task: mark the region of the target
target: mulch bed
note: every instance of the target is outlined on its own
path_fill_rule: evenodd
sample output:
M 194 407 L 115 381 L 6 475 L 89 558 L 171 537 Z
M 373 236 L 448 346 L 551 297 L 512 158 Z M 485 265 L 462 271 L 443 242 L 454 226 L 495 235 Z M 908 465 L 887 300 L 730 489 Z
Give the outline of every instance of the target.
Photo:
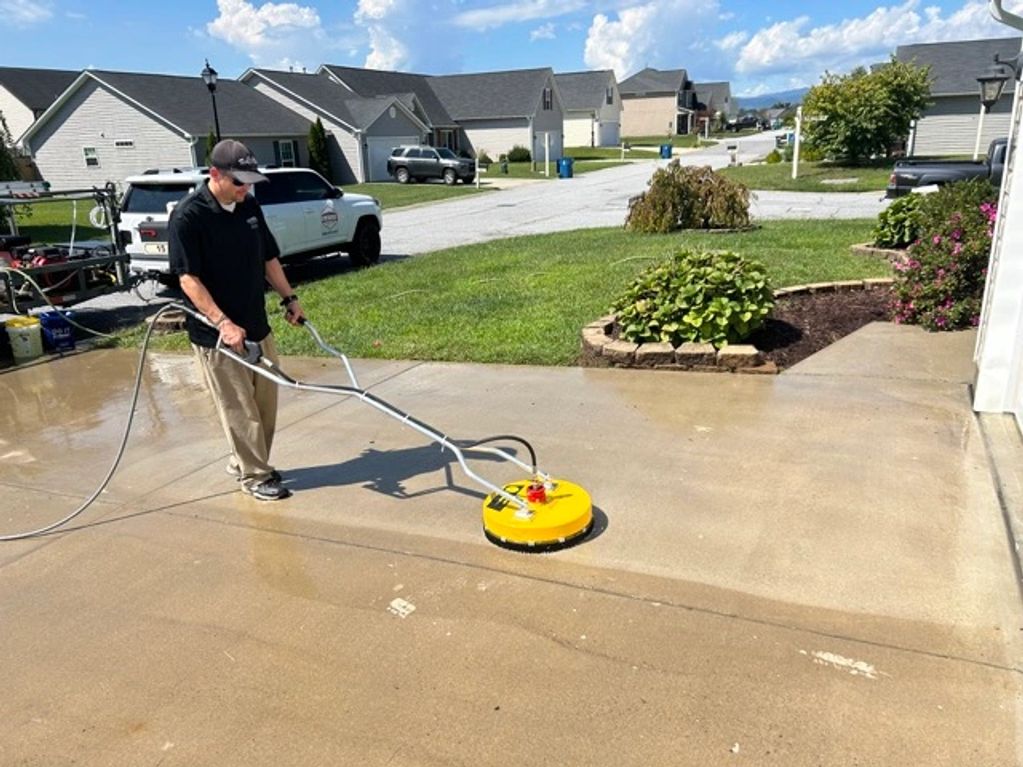
M 773 362 L 781 369 L 788 368 L 847 335 L 872 322 L 891 320 L 891 291 L 881 288 L 872 289 L 796 294 L 778 298 L 771 318 L 746 341 L 761 351 L 765 359 Z

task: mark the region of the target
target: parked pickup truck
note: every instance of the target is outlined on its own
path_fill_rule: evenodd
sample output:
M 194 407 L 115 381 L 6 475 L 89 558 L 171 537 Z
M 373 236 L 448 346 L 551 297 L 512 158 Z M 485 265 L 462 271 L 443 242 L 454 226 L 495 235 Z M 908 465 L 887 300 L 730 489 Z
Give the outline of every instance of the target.
M 904 195 L 920 187 L 932 185 L 940 186 L 947 183 L 976 178 L 988 178 L 997 188 L 1001 183 L 1008 139 L 1001 138 L 993 140 L 988 149 L 986 159 L 978 161 L 965 161 L 903 160 L 896 162 L 886 189 L 886 197 L 893 198 Z
M 268 225 L 280 248 L 282 261 L 295 260 L 322 254 L 345 252 L 355 265 L 364 266 L 376 263 L 380 255 L 381 208 L 377 200 L 366 195 L 344 192 L 332 185 L 316 172 L 303 168 L 268 168 L 260 170 L 269 180 L 252 186 L 252 193 L 261 204 Z M 121 243 L 130 257 L 130 270 L 170 283 L 166 227 L 172 207 L 207 178 L 208 169 L 187 169 L 146 173 L 126 179 L 126 189 L 121 201 L 118 229 Z

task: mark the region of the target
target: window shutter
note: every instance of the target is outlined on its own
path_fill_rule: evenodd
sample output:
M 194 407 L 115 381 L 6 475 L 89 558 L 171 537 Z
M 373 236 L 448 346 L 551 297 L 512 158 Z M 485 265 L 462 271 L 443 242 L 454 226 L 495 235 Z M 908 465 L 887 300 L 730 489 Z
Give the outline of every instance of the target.
M 299 143 L 296 139 L 291 141 L 293 149 L 292 155 L 295 167 L 303 167 L 302 163 L 299 156 Z
M 280 143 L 277 139 L 273 141 L 274 157 L 274 164 L 279 166 L 281 162 Z

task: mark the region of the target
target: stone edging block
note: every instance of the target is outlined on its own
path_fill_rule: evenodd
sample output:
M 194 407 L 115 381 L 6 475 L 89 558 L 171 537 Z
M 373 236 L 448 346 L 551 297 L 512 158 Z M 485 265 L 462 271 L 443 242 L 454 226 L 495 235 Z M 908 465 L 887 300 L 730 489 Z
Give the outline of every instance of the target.
M 762 353 L 753 346 L 741 344 L 727 346 L 718 350 L 711 344 L 685 342 L 675 349 L 668 343 L 652 343 L 638 344 L 614 339 L 612 335 L 616 319 L 614 315 L 608 315 L 586 325 L 581 331 L 583 351 L 602 358 L 615 367 L 639 367 L 643 368 L 745 373 L 750 374 L 775 374 L 779 372 L 775 363 L 763 360 Z M 861 280 L 840 281 L 791 286 L 775 290 L 774 294 L 776 298 L 792 295 L 861 289 L 866 290 L 889 287 L 895 282 L 890 278 L 869 278 Z

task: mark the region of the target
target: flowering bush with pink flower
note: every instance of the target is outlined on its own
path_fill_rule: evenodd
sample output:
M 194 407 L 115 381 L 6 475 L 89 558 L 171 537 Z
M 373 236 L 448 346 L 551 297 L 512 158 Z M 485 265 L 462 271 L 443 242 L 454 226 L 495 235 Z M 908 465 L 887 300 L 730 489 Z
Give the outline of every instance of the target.
M 984 179 L 949 184 L 924 198 L 920 207 L 920 238 L 910 246 L 904 258 L 895 264 L 896 274 L 893 314 L 895 322 L 920 325 L 929 330 L 951 330 L 978 325 L 991 243 L 997 210 L 997 191 Z

